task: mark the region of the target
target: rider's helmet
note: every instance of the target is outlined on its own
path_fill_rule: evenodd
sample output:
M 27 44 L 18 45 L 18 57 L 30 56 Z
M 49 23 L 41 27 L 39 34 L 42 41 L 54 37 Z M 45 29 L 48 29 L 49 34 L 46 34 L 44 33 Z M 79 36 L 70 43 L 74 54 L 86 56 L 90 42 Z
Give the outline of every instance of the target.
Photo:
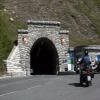
M 84 53 L 86 55 L 88 55 L 88 51 L 86 49 Z

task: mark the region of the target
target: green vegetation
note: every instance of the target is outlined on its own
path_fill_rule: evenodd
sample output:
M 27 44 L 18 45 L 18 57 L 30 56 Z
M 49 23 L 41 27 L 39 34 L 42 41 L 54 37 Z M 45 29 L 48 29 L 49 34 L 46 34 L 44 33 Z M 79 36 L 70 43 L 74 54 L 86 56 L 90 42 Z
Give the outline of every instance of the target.
M 3 9 L 0 9 L 0 72 L 2 72 L 2 74 L 5 70 L 4 64 L 3 60 L 6 60 L 14 44 L 12 43 L 16 40 L 17 36 L 17 29 L 20 28 L 24 27 L 24 24 L 20 22 L 16 19 L 13 21 L 11 21 L 9 20 L 10 16 L 8 13 L 8 12 L 3 11 Z M 2 6 L 0 5 L 0 7 L 4 7 Z
M 87 17 L 88 15 L 89 20 L 90 19 L 94 26 L 96 30 L 95 30 L 98 35 L 100 35 L 100 0 L 87 0 L 89 1 L 84 0 L 82 1 L 84 2 L 80 1 L 78 7 L 79 5 L 78 10 L 79 8 L 81 13 L 82 11 Z
M 100 5 L 100 0 L 92 0 L 96 5 Z

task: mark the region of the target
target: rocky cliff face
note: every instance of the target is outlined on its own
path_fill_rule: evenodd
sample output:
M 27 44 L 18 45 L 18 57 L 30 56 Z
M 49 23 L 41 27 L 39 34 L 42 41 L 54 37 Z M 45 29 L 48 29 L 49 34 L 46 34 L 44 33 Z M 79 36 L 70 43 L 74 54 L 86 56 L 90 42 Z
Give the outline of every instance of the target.
M 14 19 L 18 19 L 22 21 L 25 21 L 29 19 L 38 20 L 43 20 L 60 21 L 62 24 L 63 28 L 64 28 L 70 31 L 69 33 L 70 35 L 70 44 L 73 46 L 77 45 L 94 44 L 98 44 L 100 43 L 99 36 L 100 28 L 99 30 L 100 24 L 100 16 L 99 18 L 100 12 L 100 1 L 98 0 L 5 0 L 5 4 L 4 2 L 5 8 L 9 11 L 11 15 Z

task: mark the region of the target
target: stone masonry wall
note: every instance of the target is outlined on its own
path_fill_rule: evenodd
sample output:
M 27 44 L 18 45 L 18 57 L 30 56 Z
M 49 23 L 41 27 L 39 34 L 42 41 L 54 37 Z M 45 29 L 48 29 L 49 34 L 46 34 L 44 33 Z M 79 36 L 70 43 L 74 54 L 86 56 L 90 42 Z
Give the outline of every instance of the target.
M 25 30 L 24 29 L 18 30 L 18 41 L 19 51 L 20 57 L 19 61 L 20 63 L 18 67 L 22 68 L 23 71 L 21 75 L 30 75 L 31 71 L 30 66 L 30 52 L 32 47 L 36 41 L 40 38 L 45 37 L 52 41 L 55 46 L 56 47 L 59 58 L 58 57 L 59 61 L 59 71 L 57 72 L 65 72 L 65 68 L 67 67 L 67 54 L 69 46 L 69 41 L 68 32 L 65 30 L 59 30 L 61 29 L 60 24 L 60 22 L 50 21 L 35 21 L 29 20 L 28 23 L 28 28 L 29 29 Z M 9 66 L 6 67 L 9 68 Z M 16 72 L 18 73 L 17 70 Z

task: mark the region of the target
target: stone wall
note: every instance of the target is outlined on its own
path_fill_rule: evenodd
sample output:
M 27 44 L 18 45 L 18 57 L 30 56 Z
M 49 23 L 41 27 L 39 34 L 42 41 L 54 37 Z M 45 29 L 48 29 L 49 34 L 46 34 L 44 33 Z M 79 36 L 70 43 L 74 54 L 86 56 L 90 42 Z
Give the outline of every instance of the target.
M 64 30 L 61 30 L 60 22 L 50 21 L 35 21 L 29 20 L 28 23 L 28 28 L 29 29 L 25 30 L 24 29 L 18 30 L 18 43 L 19 51 L 18 53 L 20 54 L 20 58 L 15 60 L 19 60 L 19 64 L 20 63 L 17 67 L 20 67 L 22 70 L 22 74 L 20 75 L 30 75 L 31 71 L 30 66 L 30 52 L 32 47 L 36 41 L 40 38 L 44 37 L 49 39 L 50 40 L 51 40 L 55 47 L 56 47 L 59 58 L 57 59 L 59 59 L 59 63 L 58 67 L 59 71 L 57 72 L 65 72 L 65 68 L 67 67 L 67 56 L 69 45 L 69 38 L 68 31 Z M 9 70 L 9 64 L 7 64 L 7 70 Z M 15 72 L 18 73 L 17 69 Z M 18 54 L 14 55 L 17 56 L 17 55 Z M 9 72 L 12 73 L 14 72 Z M 13 63 L 13 60 L 12 61 Z

